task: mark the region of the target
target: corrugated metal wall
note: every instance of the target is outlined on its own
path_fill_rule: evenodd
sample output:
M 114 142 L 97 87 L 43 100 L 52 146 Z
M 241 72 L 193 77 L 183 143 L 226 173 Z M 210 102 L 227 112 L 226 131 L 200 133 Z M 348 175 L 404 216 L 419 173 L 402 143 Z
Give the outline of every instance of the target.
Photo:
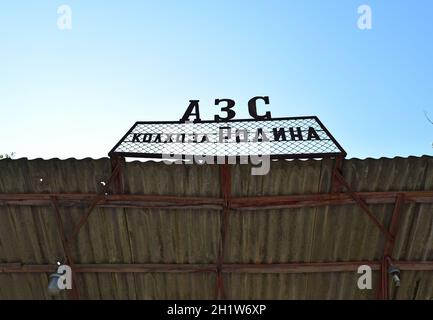
M 224 263 L 256 263 L 319 262 L 381 259 L 385 239 L 364 213 L 355 205 L 308 208 L 230 212 Z M 218 210 L 186 210 L 96 208 L 73 244 L 73 259 L 76 264 L 91 263 L 215 263 L 218 249 L 221 216 Z M 0 160 L 0 193 L 73 192 L 88 193 L 100 191 L 100 182 L 109 177 L 111 169 L 109 159 L 25 160 Z M 357 290 L 357 273 L 324 273 L 320 274 L 224 274 L 225 290 L 228 298 L 245 299 L 366 299 L 376 298 L 374 292 Z M 216 277 L 214 273 L 196 274 L 89 274 L 77 274 L 81 297 L 97 299 L 214 299 Z M 64 256 L 51 207 L 0 206 L 0 263 L 53 264 Z M 237 196 L 292 195 L 329 192 L 333 162 L 329 160 L 283 161 L 272 162 L 271 172 L 265 176 L 250 176 L 250 165 L 232 165 L 232 195 Z M 219 168 L 215 166 L 183 165 L 167 165 L 155 162 L 127 162 L 125 170 L 126 192 L 132 194 L 191 196 L 220 196 Z M 345 160 L 343 168 L 344 175 L 355 191 L 398 191 L 433 190 L 433 157 L 385 159 Z M 412 204 L 403 206 L 401 226 L 393 257 L 400 260 L 433 260 L 433 204 Z M 0 274 L 0 299 L 49 299 L 46 290 L 48 274 Z M 391 297 L 402 299 L 433 299 L 433 272 L 406 272 L 402 273 L 402 286 L 397 292 L 391 291 Z M 71 232 L 85 208 L 60 207 L 66 231 Z M 393 205 L 371 205 L 371 209 L 387 227 L 390 221 Z

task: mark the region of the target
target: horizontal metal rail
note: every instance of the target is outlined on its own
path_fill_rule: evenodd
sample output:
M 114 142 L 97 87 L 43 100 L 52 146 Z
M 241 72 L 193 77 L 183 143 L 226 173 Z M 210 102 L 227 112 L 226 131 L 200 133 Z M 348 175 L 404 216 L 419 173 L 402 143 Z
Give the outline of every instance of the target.
M 347 261 L 345 262 L 303 262 L 283 263 L 261 264 L 229 264 L 223 263 L 221 266 L 221 273 L 254 273 L 258 274 L 269 273 L 318 273 L 341 272 L 356 272 L 360 265 L 368 265 L 374 270 L 380 270 L 381 261 Z M 79 273 L 198 273 L 206 273 L 217 272 L 218 268 L 218 264 L 74 264 L 74 272 Z M 50 273 L 55 271 L 58 266 L 49 264 L 32 264 L 10 263 L 0 263 L 0 273 Z M 433 261 L 393 261 L 393 265 L 404 271 L 433 271 Z
M 100 207 L 145 208 L 161 208 L 174 209 L 195 208 L 199 209 L 206 208 L 220 210 L 227 205 L 224 198 L 214 197 L 194 197 L 155 195 L 111 194 L 113 195 L 101 195 L 95 206 Z M 247 210 L 285 208 L 296 208 L 322 206 L 342 205 L 357 204 L 353 197 L 346 193 L 326 194 L 292 195 L 277 196 L 233 197 L 228 200 L 230 209 L 235 210 Z M 95 193 L 0 193 L 0 205 L 27 206 L 51 206 L 51 200 L 53 196 L 57 199 L 59 206 L 77 206 L 86 207 L 99 195 Z M 404 196 L 404 203 L 433 203 L 433 191 L 400 191 L 396 192 L 355 192 L 355 194 L 367 204 L 393 204 L 399 195 Z

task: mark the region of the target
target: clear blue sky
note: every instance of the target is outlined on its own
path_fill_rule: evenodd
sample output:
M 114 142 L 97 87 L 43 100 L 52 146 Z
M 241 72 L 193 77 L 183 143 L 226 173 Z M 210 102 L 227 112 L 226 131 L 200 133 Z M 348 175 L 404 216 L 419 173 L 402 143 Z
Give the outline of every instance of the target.
M 433 0 L 406 1 L 384 0 L 202 1 L 31 1 L 15 0 L 0 4 L 0 100 L 1 122 L 0 153 L 16 152 L 18 157 L 36 158 L 103 157 L 136 120 L 178 120 L 186 109 L 189 99 L 200 99 L 202 118 L 212 119 L 217 108 L 213 104 L 215 98 L 232 98 L 236 100 L 238 117 L 248 117 L 246 103 L 251 96 L 270 95 L 272 116 L 318 115 L 346 150 L 349 157 L 386 157 L 432 154 L 433 126 L 424 118 L 424 109 L 433 117 Z M 72 9 L 72 31 L 62 31 L 57 28 L 57 7 L 67 3 Z M 370 4 L 373 14 L 373 30 L 358 30 L 358 5 Z

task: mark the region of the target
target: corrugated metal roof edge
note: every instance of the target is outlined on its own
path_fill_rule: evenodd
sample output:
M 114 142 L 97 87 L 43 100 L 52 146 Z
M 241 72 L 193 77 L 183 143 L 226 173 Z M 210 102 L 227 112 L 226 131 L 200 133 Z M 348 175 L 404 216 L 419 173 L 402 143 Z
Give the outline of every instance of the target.
M 4 159 L 0 160 L 1 161 L 24 161 L 22 160 L 31 161 L 65 161 L 73 160 L 76 161 L 86 161 L 91 160 L 95 161 L 104 160 L 109 160 L 109 157 L 93 158 L 92 157 L 78 158 L 71 157 L 67 158 L 56 158 L 58 157 L 46 159 L 42 158 L 34 158 L 30 159 L 26 157 L 22 157 L 15 159 Z M 433 155 L 424 154 L 420 156 L 403 156 L 387 157 L 385 156 L 377 158 L 371 157 L 361 158 L 355 157 L 351 158 L 347 158 L 344 160 L 358 160 L 362 161 L 373 160 L 391 160 L 398 159 L 425 158 L 433 158 Z M 282 161 L 303 161 L 301 162 L 309 161 L 313 162 L 320 161 L 324 160 L 320 158 L 315 158 L 313 159 L 288 159 L 282 160 L 274 159 L 273 162 Z M 136 160 L 128 161 L 127 157 L 126 159 L 128 163 L 132 163 L 136 162 L 137 163 L 148 162 L 159 163 L 163 160 L 155 159 L 148 159 L 138 160 L 134 158 Z

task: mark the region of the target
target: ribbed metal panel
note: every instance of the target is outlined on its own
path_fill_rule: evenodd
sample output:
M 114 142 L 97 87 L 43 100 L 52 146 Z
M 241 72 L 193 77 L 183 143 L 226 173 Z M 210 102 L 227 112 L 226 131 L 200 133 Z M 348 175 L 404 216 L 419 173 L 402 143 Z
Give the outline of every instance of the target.
M 356 205 L 346 205 L 294 209 L 230 211 L 224 263 L 262 263 L 317 262 L 362 260 L 379 260 L 383 255 L 384 238 L 365 214 Z M 189 210 L 96 208 L 72 245 L 74 263 L 216 263 L 222 215 L 216 210 Z M 26 160 L 0 160 L 0 193 L 72 192 L 93 193 L 100 190 L 100 183 L 110 176 L 111 169 L 109 159 Z M 313 274 L 223 274 L 227 298 L 244 299 L 375 299 L 374 291 L 361 291 L 356 288 L 357 273 L 317 273 Z M 196 274 L 89 274 L 77 275 L 81 297 L 87 299 L 214 299 L 216 278 L 214 273 Z M 52 207 L 0 206 L 0 263 L 53 264 L 64 257 Z M 329 192 L 333 160 L 273 161 L 270 173 L 265 176 L 251 176 L 251 167 L 246 165 L 232 165 L 232 196 L 293 195 Z M 127 193 L 136 194 L 217 197 L 221 196 L 219 166 L 171 165 L 155 162 L 127 162 L 124 173 Z M 433 190 L 433 157 L 386 159 L 344 160 L 343 173 L 355 191 L 398 191 Z M 400 229 L 393 256 L 397 260 L 433 260 L 433 204 L 405 204 L 402 211 Z M 46 292 L 48 274 L 0 274 L 0 299 L 50 299 Z M 402 271 L 402 286 L 390 296 L 397 299 L 433 299 L 433 273 Z M 71 232 L 86 208 L 61 207 L 61 214 L 67 231 Z M 370 205 L 371 210 L 386 227 L 390 222 L 393 205 Z M 379 273 L 375 272 L 375 286 Z M 63 292 L 60 298 L 67 298 Z

